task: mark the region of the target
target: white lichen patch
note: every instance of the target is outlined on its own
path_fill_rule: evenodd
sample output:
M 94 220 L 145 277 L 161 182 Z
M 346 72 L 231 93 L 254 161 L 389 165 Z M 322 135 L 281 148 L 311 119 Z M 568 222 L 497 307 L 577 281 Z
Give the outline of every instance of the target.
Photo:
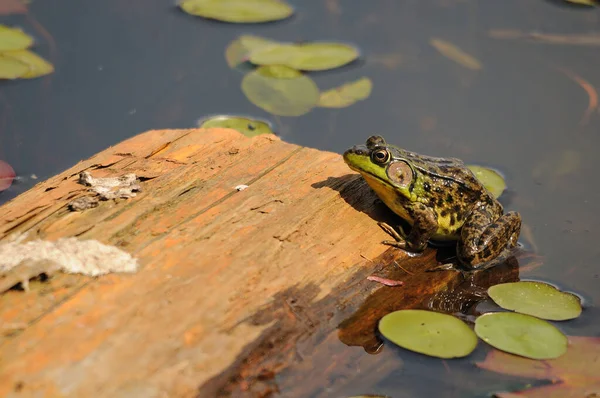
M 87 196 L 76 199 L 69 203 L 69 209 L 76 211 L 81 211 L 98 206 L 99 200 L 126 199 L 135 197 L 137 192 L 142 191 L 136 174 L 132 173 L 117 177 L 98 178 L 92 177 L 89 172 L 85 171 L 80 173 L 78 182 L 89 187 L 89 191 L 95 196 Z
M 0 276 L 4 276 L 4 280 L 1 284 L 5 289 L 13 286 L 20 282 L 27 288 L 26 284 L 30 278 L 36 277 L 43 273 L 50 274 L 56 271 L 61 271 L 67 273 L 76 273 L 91 276 L 97 276 L 109 273 L 131 273 L 138 270 L 138 261 L 128 253 L 113 246 L 106 245 L 94 240 L 80 240 L 72 237 L 59 239 L 55 241 L 36 240 L 24 242 L 25 236 L 21 235 L 11 240 L 0 244 Z

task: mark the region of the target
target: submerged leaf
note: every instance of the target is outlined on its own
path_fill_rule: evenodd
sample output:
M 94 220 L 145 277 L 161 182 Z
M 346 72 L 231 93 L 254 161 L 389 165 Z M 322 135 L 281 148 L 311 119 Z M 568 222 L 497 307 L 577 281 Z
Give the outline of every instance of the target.
M 29 47 L 33 44 L 33 38 L 25 33 L 21 30 L 17 28 L 11 28 L 4 25 L 0 25 L 0 51 L 4 51 L 25 49 Z
M 494 197 L 497 198 L 503 193 L 506 188 L 506 184 L 504 178 L 500 173 L 495 170 L 481 166 L 475 165 L 467 165 L 468 168 L 473 172 L 475 176 Z
M 224 115 L 219 115 L 204 120 L 198 123 L 200 128 L 220 127 L 233 129 L 248 137 L 252 137 L 263 134 L 274 134 L 269 124 L 262 121 L 248 118 Z
M 211 19 L 234 23 L 255 23 L 275 21 L 287 18 L 293 13 L 294 9 L 282 0 L 184 0 L 178 5 L 187 13 L 193 15 Z
M 450 315 L 426 310 L 402 310 L 390 313 L 383 317 L 379 323 L 379 330 L 385 337 L 394 343 L 406 349 L 435 357 L 446 358 L 463 357 L 468 355 L 476 348 L 477 338 L 474 332 L 462 321 Z
M 503 308 L 549 320 L 564 320 L 576 318 L 580 315 L 582 310 L 579 298 L 573 294 L 565 293 L 546 283 L 526 281 L 498 284 L 493 286 L 488 289 L 488 294 L 497 304 Z
M 477 318 L 475 325 L 475 333 L 483 340 L 497 349 L 532 359 L 550 359 L 559 357 L 567 351 L 567 337 L 554 326 L 548 322 L 529 315 L 514 313 L 500 312 L 502 313 L 487 313 Z
M 248 73 L 244 78 L 241 85 L 241 89 L 249 100 L 255 105 L 270 113 L 281 116 L 299 116 L 308 112 L 317 104 L 319 96 L 319 91 L 316 85 L 312 79 L 293 69 L 283 66 L 261 66 L 252 72 Z
M 19 77 L 23 78 L 35 78 L 52 73 L 54 69 L 53 65 L 47 62 L 47 61 L 36 54 L 28 50 L 18 50 L 14 51 L 10 51 L 2 53 L 3 56 L 9 57 L 17 60 L 29 66 L 29 71 Z
M 499 393 L 493 394 L 499 398 L 520 397 L 536 398 L 573 397 L 591 397 L 600 390 L 600 342 L 600 337 L 569 336 L 569 347 L 566 354 L 557 359 L 547 360 L 542 363 L 539 361 L 520 357 L 495 350 L 490 351 L 483 362 L 477 362 L 478 367 L 503 374 L 517 376 L 521 378 L 531 378 L 541 380 L 552 380 L 552 383 L 512 393 Z
M 30 69 L 28 65 L 14 58 L 5 56 L 0 53 L 0 79 L 15 79 L 21 77 L 29 72 Z
M 319 99 L 319 106 L 329 108 L 341 108 L 349 106 L 358 101 L 366 99 L 370 95 L 372 88 L 372 82 L 368 77 L 364 77 L 353 82 L 347 83 L 341 86 L 322 92 Z
M 249 57 L 252 51 L 255 51 L 261 48 L 273 45 L 279 45 L 279 43 L 275 41 L 257 36 L 249 35 L 243 35 L 231 42 L 227 48 L 225 54 L 226 61 L 229 67 L 233 68 L 240 64 L 249 60 Z
M 478 70 L 482 68 L 481 63 L 477 59 L 463 51 L 463 50 L 451 43 L 437 38 L 433 38 L 430 40 L 430 44 L 443 55 L 457 63 L 467 68 L 474 70 Z
M 346 44 L 329 42 L 318 42 L 316 43 L 293 44 L 289 43 L 270 46 L 254 51 L 250 55 L 250 62 L 259 65 L 284 65 L 298 70 L 315 71 L 333 69 L 345 65 L 354 60 L 358 57 L 359 53 L 357 49 Z

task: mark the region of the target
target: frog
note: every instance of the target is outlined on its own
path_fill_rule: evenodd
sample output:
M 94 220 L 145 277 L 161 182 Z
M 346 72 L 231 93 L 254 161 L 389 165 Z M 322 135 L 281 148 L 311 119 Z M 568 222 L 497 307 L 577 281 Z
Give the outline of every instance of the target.
M 359 173 L 385 205 L 411 226 L 408 234 L 400 227 L 395 229 L 385 222 L 378 223 L 383 230 L 395 239 L 381 242 L 387 245 L 393 246 L 415 255 L 422 253 L 430 242 L 441 242 L 456 246 L 456 257 L 459 264 L 444 264 L 439 269 L 459 268 L 467 271 L 487 269 L 505 260 L 513 248 L 517 246 L 521 227 L 521 215 L 515 211 L 504 212 L 503 206 L 483 185 L 461 159 L 426 156 L 387 143 L 381 135 L 371 135 L 364 145 L 356 145 L 344 151 L 343 158 L 350 169 Z

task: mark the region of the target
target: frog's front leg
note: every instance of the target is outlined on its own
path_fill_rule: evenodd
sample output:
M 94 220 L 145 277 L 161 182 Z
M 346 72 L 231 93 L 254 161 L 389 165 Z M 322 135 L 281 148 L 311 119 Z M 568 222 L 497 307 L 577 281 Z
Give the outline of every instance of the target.
M 521 218 L 518 212 L 509 212 L 499 217 L 494 216 L 494 212 L 483 206 L 479 206 L 469 214 L 461 230 L 461 237 L 458 242 L 457 249 L 457 255 L 461 264 L 471 269 L 484 269 L 496 263 L 492 260 L 500 260 L 503 252 L 516 246 L 520 232 L 521 224 Z
M 437 216 L 433 210 L 420 203 L 416 203 L 410 206 L 407 206 L 406 210 L 413 219 L 413 224 L 409 234 L 407 235 L 400 229 L 402 236 L 391 227 L 384 223 L 378 223 L 382 228 L 396 240 L 394 241 L 382 241 L 383 244 L 389 245 L 411 252 L 421 252 L 426 248 L 428 240 L 436 231 L 438 227 L 437 220 Z

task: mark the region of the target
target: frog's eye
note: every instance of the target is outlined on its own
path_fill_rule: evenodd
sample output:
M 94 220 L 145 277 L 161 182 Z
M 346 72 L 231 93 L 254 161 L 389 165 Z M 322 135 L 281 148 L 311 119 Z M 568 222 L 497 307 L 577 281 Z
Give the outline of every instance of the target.
M 388 166 L 387 171 L 388 178 L 397 186 L 404 187 L 410 185 L 413 179 L 413 173 L 411 168 L 406 162 L 402 161 L 393 162 Z
M 371 157 L 372 157 L 373 162 L 380 164 L 384 164 L 389 161 L 390 157 L 390 156 L 389 152 L 385 149 L 380 149 L 373 152 Z

